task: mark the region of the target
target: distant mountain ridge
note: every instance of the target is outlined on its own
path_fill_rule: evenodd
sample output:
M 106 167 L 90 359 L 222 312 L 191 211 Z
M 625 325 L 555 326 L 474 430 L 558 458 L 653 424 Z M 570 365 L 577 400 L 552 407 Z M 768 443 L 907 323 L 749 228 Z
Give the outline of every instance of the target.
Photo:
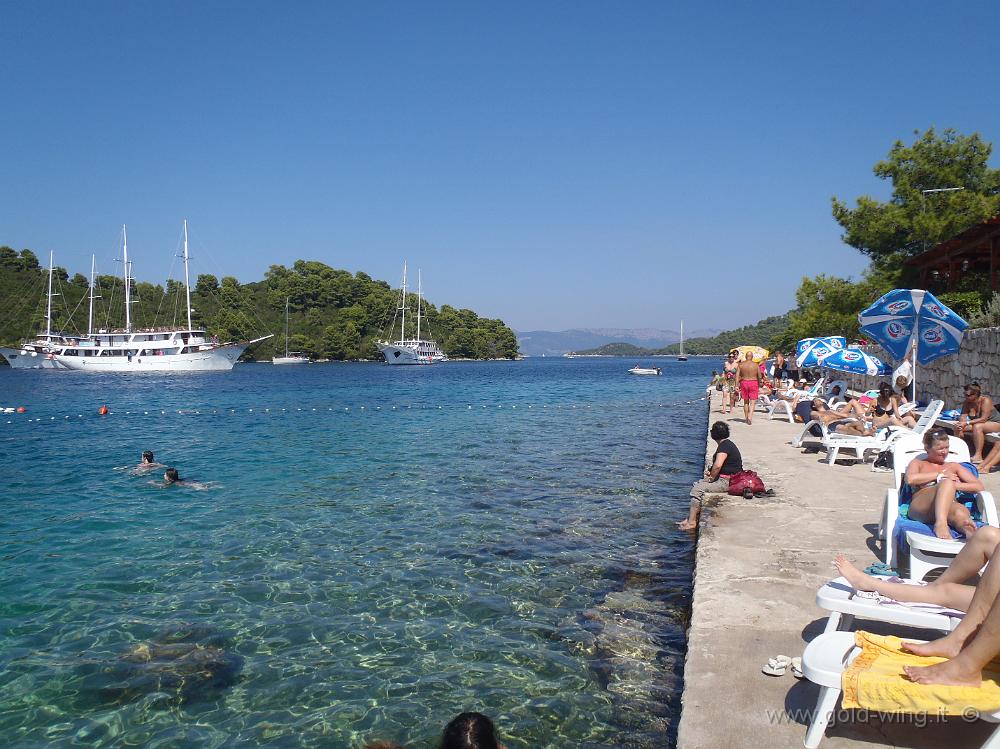
M 745 345 L 754 345 L 771 348 L 771 342 L 780 338 L 787 330 L 790 324 L 787 314 L 769 317 L 747 326 L 732 330 L 723 331 L 714 336 L 708 337 L 697 335 L 685 339 L 685 353 L 693 355 L 713 355 L 724 354 L 736 346 Z M 590 349 L 576 349 L 574 353 L 585 355 L 626 356 L 677 355 L 679 347 L 674 343 L 658 348 L 646 347 L 618 341 Z
M 626 343 L 643 348 L 661 348 L 678 342 L 680 337 L 679 331 L 648 328 L 634 329 L 610 328 L 580 328 L 561 331 L 515 331 L 521 353 L 527 356 L 559 356 L 567 352 L 595 348 L 611 343 Z M 700 329 L 685 332 L 685 338 L 694 337 L 712 337 L 719 333 L 721 329 Z

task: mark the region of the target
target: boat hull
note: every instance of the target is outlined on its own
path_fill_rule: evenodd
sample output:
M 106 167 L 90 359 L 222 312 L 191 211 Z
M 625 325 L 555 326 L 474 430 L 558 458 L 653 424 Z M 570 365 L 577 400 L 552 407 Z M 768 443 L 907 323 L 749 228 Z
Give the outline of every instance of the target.
M 163 355 L 89 357 L 56 355 L 55 360 L 66 368 L 78 371 L 101 372 L 178 372 L 227 371 L 231 370 L 243 352 L 251 344 L 232 344 L 195 352 Z
M 272 364 L 277 365 L 295 365 L 308 364 L 310 359 L 302 357 L 287 356 L 289 357 L 274 357 L 272 360 Z
M 430 365 L 434 360 L 429 356 L 420 356 L 415 348 L 410 347 L 384 343 L 378 343 L 377 345 L 388 365 Z
M 0 347 L 0 356 L 7 360 L 11 368 L 16 369 L 66 369 L 66 367 L 60 364 L 53 354 L 25 349 Z
M 642 368 L 633 368 L 628 370 L 629 374 L 644 376 L 657 376 L 661 374 L 661 371 L 658 369 Z

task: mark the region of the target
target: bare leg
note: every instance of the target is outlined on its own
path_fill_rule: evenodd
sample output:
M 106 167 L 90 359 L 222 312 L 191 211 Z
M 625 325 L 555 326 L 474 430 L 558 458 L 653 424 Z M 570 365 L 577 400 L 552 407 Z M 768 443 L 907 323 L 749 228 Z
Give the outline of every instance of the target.
M 985 443 L 985 436 L 987 433 L 1000 431 L 1000 423 L 989 421 L 991 422 L 978 423 L 973 425 L 972 435 L 974 446 L 974 453 L 971 458 L 972 462 L 977 463 L 982 462 L 982 453 Z
M 954 658 L 979 629 L 994 606 L 1000 590 L 1000 564 L 994 564 L 1000 557 L 1000 552 L 995 550 L 968 607 L 967 614 L 952 632 L 937 640 L 925 643 L 904 643 L 904 650 L 920 655 L 940 656 Z
M 690 504 L 689 514 L 687 518 L 676 523 L 679 530 L 692 530 L 697 527 L 701 509 L 701 502 L 693 497 Z
M 996 442 L 993 446 L 991 450 L 979 466 L 979 470 L 981 474 L 987 473 L 998 464 L 1000 464 L 1000 442 Z
M 751 403 L 748 399 L 743 399 L 743 408 L 745 416 L 745 420 L 747 424 L 751 424 Z
M 756 400 L 751 401 L 749 410 L 750 418 L 748 418 L 748 423 L 752 423 L 752 415 L 756 410 L 757 405 L 758 401 Z
M 950 582 L 941 583 L 937 581 L 938 585 L 911 585 L 898 582 L 891 582 L 867 575 L 848 561 L 844 555 L 840 554 L 836 557 L 835 564 L 839 572 L 858 591 L 874 591 L 880 594 L 901 602 L 934 604 L 966 612 L 976 591 L 974 586 Z
M 960 551 L 953 561 L 937 579 L 929 583 L 927 587 L 933 587 L 947 583 L 964 583 L 976 576 L 978 584 L 978 573 L 990 560 L 1000 543 L 1000 529 L 992 526 L 985 526 L 976 531 Z
M 920 491 L 916 493 L 910 506 L 909 517 L 919 521 L 933 524 L 936 537 L 946 539 L 952 539 L 948 522 L 952 506 L 955 502 L 955 482 L 948 480 L 938 483 L 933 498 L 929 492 Z
M 1000 601 L 995 598 L 989 608 L 977 633 L 967 640 L 963 648 L 949 660 L 935 665 L 923 667 L 905 666 L 904 670 L 909 678 L 916 683 L 929 684 L 981 686 L 982 670 L 1000 651 Z

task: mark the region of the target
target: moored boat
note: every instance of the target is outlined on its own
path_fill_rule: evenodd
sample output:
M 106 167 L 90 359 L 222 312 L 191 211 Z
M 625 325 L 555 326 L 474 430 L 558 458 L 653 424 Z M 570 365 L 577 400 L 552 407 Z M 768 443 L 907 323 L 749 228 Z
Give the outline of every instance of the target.
M 308 364 L 310 360 L 305 355 L 300 352 L 289 352 L 289 334 L 288 330 L 289 308 L 290 298 L 286 297 L 286 314 L 285 337 L 285 346 L 284 357 L 272 357 L 272 364 L 277 365 L 285 365 Z
M 636 366 L 628 370 L 628 373 L 635 375 L 658 376 L 662 374 L 660 367 L 653 367 L 647 368 L 641 367 L 637 364 Z
M 184 221 L 184 257 L 187 327 L 164 327 L 133 330 L 131 319 L 131 266 L 128 260 L 127 235 L 123 227 L 124 244 L 123 251 L 124 275 L 125 327 L 120 330 L 101 330 L 75 340 L 60 352 L 53 354 L 54 360 L 64 368 L 82 371 L 113 372 L 151 371 L 170 372 L 227 371 L 232 369 L 241 355 L 249 346 L 271 337 L 271 334 L 247 341 L 220 343 L 217 338 L 208 336 L 205 329 L 193 327 L 189 279 L 187 222 Z
M 421 338 L 422 302 L 421 280 L 418 271 L 418 299 L 416 333 L 415 337 L 406 338 L 406 265 L 404 261 L 400 301 L 397 311 L 401 315 L 400 338 L 394 341 L 386 340 L 376 341 L 376 345 L 384 357 L 387 364 L 394 365 L 425 365 L 448 361 L 448 357 L 438 346 L 434 340 Z M 389 328 L 389 339 L 395 324 L 395 316 Z

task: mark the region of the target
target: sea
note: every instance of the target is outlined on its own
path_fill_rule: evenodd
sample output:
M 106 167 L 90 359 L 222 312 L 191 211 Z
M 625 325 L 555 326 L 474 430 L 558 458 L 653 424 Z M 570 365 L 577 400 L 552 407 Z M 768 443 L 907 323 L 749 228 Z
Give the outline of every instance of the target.
M 661 747 L 675 744 L 692 584 L 693 537 L 674 528 L 688 510 L 687 492 L 704 467 L 708 380 L 717 359 L 651 359 L 662 377 L 630 376 L 633 360 L 534 358 L 522 361 L 456 362 L 420 367 L 391 367 L 374 363 L 332 363 L 293 367 L 240 363 L 232 372 L 130 375 L 0 369 L 0 407 L 25 407 L 25 413 L 0 414 L 3 513 L 0 519 L 0 743 L 7 747 L 358 747 L 377 739 L 431 749 L 448 720 L 466 710 L 488 714 L 508 747 Z M 162 486 L 162 468 L 142 475 L 134 469 L 145 449 L 193 484 Z

